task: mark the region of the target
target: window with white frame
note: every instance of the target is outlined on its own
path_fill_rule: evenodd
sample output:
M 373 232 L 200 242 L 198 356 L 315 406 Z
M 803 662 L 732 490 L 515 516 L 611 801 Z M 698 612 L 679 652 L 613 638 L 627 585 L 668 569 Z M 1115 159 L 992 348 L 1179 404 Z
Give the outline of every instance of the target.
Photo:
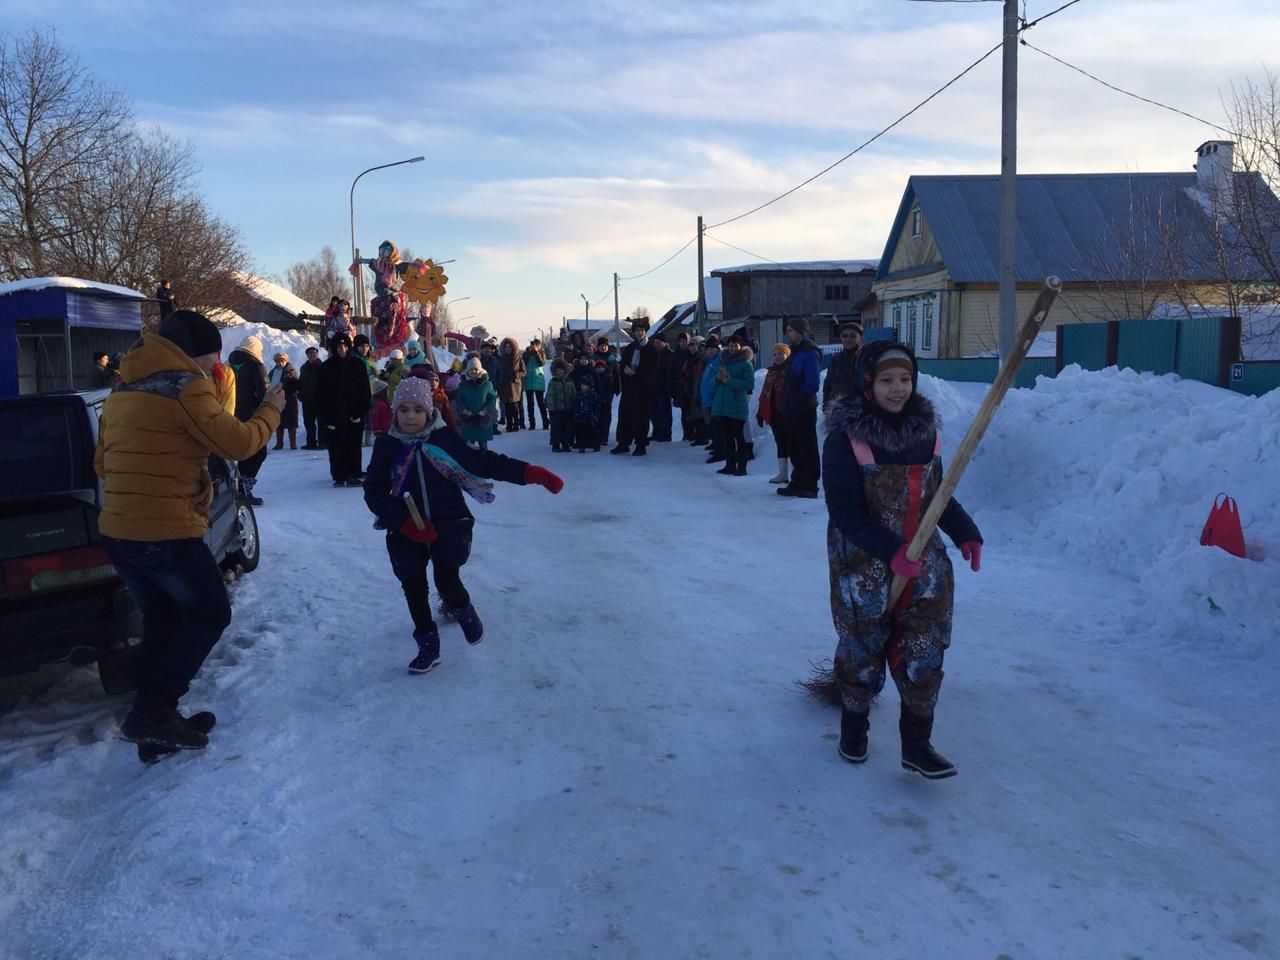
M 902 340 L 902 314 L 903 308 L 901 303 L 899 302 L 893 304 L 892 316 L 893 318 L 892 326 L 895 340 L 901 342 Z
M 923 324 L 921 346 L 922 352 L 932 352 L 934 348 L 935 314 L 935 301 L 931 296 L 923 301 Z
M 918 332 L 919 306 L 917 303 L 913 302 L 907 305 L 907 332 L 905 342 L 916 348 L 920 345 L 917 338 Z
M 921 238 L 923 231 L 923 223 L 921 207 L 917 206 L 911 210 L 911 234 L 912 238 Z

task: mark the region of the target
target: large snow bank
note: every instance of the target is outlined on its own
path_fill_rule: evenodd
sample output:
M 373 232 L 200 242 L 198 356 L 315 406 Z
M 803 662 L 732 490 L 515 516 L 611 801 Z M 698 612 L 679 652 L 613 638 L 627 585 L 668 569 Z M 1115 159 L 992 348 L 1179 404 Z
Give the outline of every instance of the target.
M 977 519 L 991 551 L 1006 550 L 1030 557 L 1074 554 L 1132 584 L 1133 603 L 1126 625 L 1129 632 L 1212 646 L 1223 643 L 1248 656 L 1273 642 L 1280 615 L 1280 423 L 1280 390 L 1254 399 L 1192 381 L 1114 369 L 1089 373 L 1072 364 L 1056 378 L 1040 378 L 1034 390 L 1010 390 L 962 482 L 957 496 Z M 956 448 L 986 390 L 985 386 L 944 383 L 923 375 L 921 391 L 934 398 L 944 418 L 944 449 L 948 455 Z M 1198 543 L 1201 530 L 1217 492 L 1226 491 L 1238 500 L 1250 556 L 1246 561 Z
M 280 330 L 261 323 L 241 322 L 223 326 L 221 330 L 223 339 L 223 354 L 224 360 L 246 338 L 253 334 L 263 342 L 263 362 L 269 369 L 273 364 L 272 355 L 283 350 L 296 368 L 306 361 L 305 351 L 309 347 L 319 346 L 314 333 Z M 327 356 L 322 348 L 321 357 Z

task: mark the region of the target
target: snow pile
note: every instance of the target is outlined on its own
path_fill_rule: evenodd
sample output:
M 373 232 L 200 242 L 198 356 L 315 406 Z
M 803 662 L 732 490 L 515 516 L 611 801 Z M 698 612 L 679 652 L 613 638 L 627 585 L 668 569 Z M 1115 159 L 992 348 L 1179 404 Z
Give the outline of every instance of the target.
M 1016 552 L 1025 557 L 1071 554 L 1132 583 L 1133 604 L 1126 625 L 1129 631 L 1186 641 L 1225 644 L 1248 656 L 1271 641 L 1280 612 L 1280 593 L 1275 589 L 1280 557 L 1280 390 L 1256 399 L 1180 378 L 1114 369 L 1088 373 L 1073 364 L 1055 378 L 1040 378 L 1034 390 L 1010 390 L 962 482 L 957 495 L 977 520 L 992 551 Z M 944 445 L 948 455 L 957 447 L 986 389 L 984 385 L 952 384 L 921 376 L 921 391 L 934 399 L 944 419 Z M 1229 492 L 1239 503 L 1250 560 L 1199 545 L 1200 532 L 1217 492 Z
M 241 322 L 221 326 L 224 361 L 243 340 L 251 335 L 256 336 L 263 342 L 263 362 L 269 369 L 273 364 L 274 353 L 284 351 L 296 369 L 306 362 L 306 348 L 318 346 L 316 335 L 307 332 L 294 330 L 281 330 L 261 323 Z M 321 357 L 326 355 L 322 348 Z

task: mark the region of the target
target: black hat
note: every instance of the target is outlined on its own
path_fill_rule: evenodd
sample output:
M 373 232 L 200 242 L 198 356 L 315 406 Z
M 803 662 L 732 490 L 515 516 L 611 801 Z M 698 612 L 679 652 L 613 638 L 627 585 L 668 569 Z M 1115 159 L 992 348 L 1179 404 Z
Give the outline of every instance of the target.
M 202 314 L 189 310 L 177 310 L 162 320 L 159 330 L 159 335 L 171 341 L 191 357 L 195 357 L 222 351 L 222 340 L 220 332 L 216 325 Z
M 368 336 L 362 333 L 358 333 L 354 339 L 353 344 L 354 347 L 358 347 L 362 345 L 371 345 L 371 342 Z
M 629 320 L 629 327 L 632 329 L 639 327 L 647 331 L 650 326 L 650 322 L 649 318 L 641 316 L 642 317 L 634 317 Z
M 343 331 L 334 335 L 331 339 L 329 349 L 335 348 L 339 342 L 345 342 L 348 347 L 352 347 L 352 341 L 349 333 Z
M 865 345 L 858 355 L 855 367 L 855 377 L 866 395 L 870 394 L 871 386 L 878 372 L 893 366 L 900 366 L 911 371 L 913 392 L 918 390 L 918 363 L 911 345 L 889 340 L 877 340 Z
M 837 328 L 837 332 L 842 332 L 847 329 L 854 329 L 861 335 L 863 332 L 863 326 L 858 320 L 852 319 L 848 319 L 838 323 Z
M 796 317 L 790 317 L 785 320 L 784 329 L 789 328 L 794 330 L 803 336 L 807 336 L 809 329 L 808 320 L 804 317 L 798 316 Z

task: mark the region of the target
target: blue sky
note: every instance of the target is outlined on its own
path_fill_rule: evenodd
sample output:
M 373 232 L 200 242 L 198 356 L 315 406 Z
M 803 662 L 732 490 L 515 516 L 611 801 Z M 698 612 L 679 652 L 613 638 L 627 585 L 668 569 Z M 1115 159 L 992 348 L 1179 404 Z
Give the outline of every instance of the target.
M 366 167 L 425 153 L 427 162 L 369 174 L 356 189 L 357 243 L 367 251 L 388 238 L 420 255 L 451 259 L 449 297 L 472 297 L 453 308 L 498 332 L 524 336 L 581 312 L 581 293 L 594 301 L 610 289 L 612 272 L 633 276 L 658 264 L 694 234 L 699 212 L 711 223 L 736 215 L 806 179 L 901 113 L 1000 40 L 1000 4 L 882 1 L 690 3 L 673 0 L 514 3 L 402 2 L 382 6 L 331 2 L 105 0 L 57 5 L 9 0 L 0 11 L 0 30 L 50 25 L 85 66 L 132 98 L 138 119 L 194 141 L 202 170 L 200 183 L 214 211 L 240 228 L 259 272 L 275 275 L 329 243 L 344 257 L 350 248 L 347 196 L 352 178 Z M 995 56 L 880 142 L 796 195 L 711 235 L 774 260 L 878 257 L 909 174 L 999 172 L 999 55 Z M 1230 82 L 1261 75 L 1280 33 L 1280 11 L 1272 0 L 1084 0 L 1031 30 L 1030 41 L 1119 85 L 1218 121 Z M 1021 55 L 1020 170 L 1036 172 L 1189 170 L 1195 146 L 1218 135 L 1205 126 L 1116 95 L 1024 48 Z M 696 261 L 691 248 L 662 270 L 625 284 L 621 312 L 643 304 L 655 315 L 696 293 Z M 708 239 L 706 269 L 757 259 Z M 1031 19 L 1059 6 L 1062 0 L 1026 0 Z M 595 310 L 612 312 L 612 293 Z

